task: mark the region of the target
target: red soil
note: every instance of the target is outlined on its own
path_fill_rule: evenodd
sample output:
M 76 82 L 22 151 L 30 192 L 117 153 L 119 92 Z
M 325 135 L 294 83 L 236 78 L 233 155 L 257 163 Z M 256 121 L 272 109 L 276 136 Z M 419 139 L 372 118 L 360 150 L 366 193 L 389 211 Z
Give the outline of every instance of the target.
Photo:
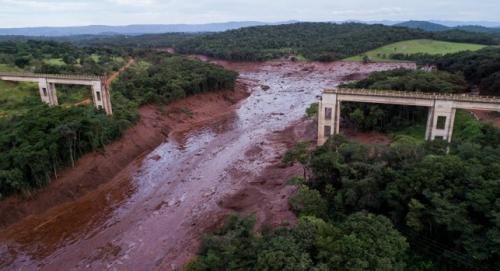
M 109 88 L 111 84 L 119 75 L 125 71 L 132 65 L 135 63 L 135 59 L 131 58 L 130 58 L 126 64 L 121 68 L 117 71 L 112 74 L 107 78 L 106 83 L 107 87 Z
M 471 110 L 472 113 L 479 118 L 480 121 L 485 123 L 489 123 L 495 126 L 500 128 L 500 114 L 498 113 L 485 111 Z
M 313 122 L 303 120 L 305 110 L 325 87 L 334 87 L 350 74 L 365 76 L 372 71 L 396 68 L 406 64 L 312 63 L 297 63 L 278 61 L 263 63 L 233 63 L 216 61 L 226 67 L 239 70 L 242 78 L 235 92 L 208 93 L 188 98 L 161 109 L 150 105 L 140 109 L 141 121 L 118 141 L 108 146 L 103 152 L 90 154 L 79 160 L 76 168 L 66 170 L 59 179 L 26 199 L 14 197 L 0 203 L 1 228 L 0 233 L 0 268 L 19 269 L 76 269 L 177 270 L 193 257 L 199 246 L 200 236 L 221 225 L 225 216 L 230 212 L 256 213 L 258 226 L 294 223 L 296 219 L 288 205 L 288 198 L 294 191 L 294 187 L 284 184 L 290 177 L 303 174 L 301 166 L 283 167 L 281 159 L 287 148 L 300 140 L 314 141 L 316 130 Z M 237 104 L 235 103 L 247 96 L 246 86 L 253 90 L 251 96 Z M 261 85 L 269 86 L 269 90 L 262 90 Z
M 22 196 L 13 196 L 0 202 L 0 229 L 5 227 L 27 216 L 40 214 L 54 206 L 76 199 L 110 180 L 119 172 L 139 157 L 145 156 L 167 139 L 170 135 L 222 117 L 231 112 L 222 110 L 231 106 L 249 95 L 245 83 L 240 82 L 234 91 L 223 91 L 212 93 L 205 93 L 189 97 L 171 104 L 162 109 L 152 105 L 143 106 L 139 109 L 140 121 L 133 127 L 127 130 L 120 139 L 105 147 L 104 150 L 87 154 L 78 160 L 74 168 L 69 168 L 60 172 L 58 178 L 52 181 L 52 183 L 26 197 Z M 193 113 L 192 118 L 182 111 L 187 109 Z

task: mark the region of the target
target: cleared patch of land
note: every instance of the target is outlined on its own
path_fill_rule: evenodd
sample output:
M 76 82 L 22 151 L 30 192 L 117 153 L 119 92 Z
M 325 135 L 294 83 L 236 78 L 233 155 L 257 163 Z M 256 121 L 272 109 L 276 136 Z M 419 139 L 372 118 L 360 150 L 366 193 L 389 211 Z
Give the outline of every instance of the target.
M 393 43 L 367 52 L 362 54 L 345 59 L 348 61 L 362 61 L 364 56 L 368 56 L 371 61 L 395 61 L 390 57 L 395 54 L 413 54 L 422 53 L 436 55 L 442 54 L 441 55 L 466 51 L 476 51 L 488 46 L 485 45 L 466 43 L 460 43 L 448 42 L 425 39 L 420 39 L 416 40 L 411 40 Z

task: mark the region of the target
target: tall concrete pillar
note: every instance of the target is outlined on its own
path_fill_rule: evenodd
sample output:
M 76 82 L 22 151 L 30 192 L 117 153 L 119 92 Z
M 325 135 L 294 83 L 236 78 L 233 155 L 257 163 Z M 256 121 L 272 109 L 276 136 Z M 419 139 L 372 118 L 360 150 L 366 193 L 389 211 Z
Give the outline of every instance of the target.
M 337 94 L 331 93 L 326 93 L 322 95 L 322 99 L 319 103 L 318 110 L 318 145 L 323 145 L 328 139 L 331 136 L 339 133 L 340 125 L 340 102 L 337 98 Z
M 96 81 L 92 83 L 92 92 L 93 102 L 96 108 L 100 110 L 102 109 L 105 110 L 106 114 L 111 115 L 112 115 L 112 110 L 109 91 L 108 90 L 104 82 L 100 81 Z
M 39 86 L 39 90 L 42 102 L 46 103 L 50 106 L 54 106 L 58 105 L 57 93 L 56 89 L 55 84 L 47 82 L 47 79 L 43 78 L 41 78 L 38 82 Z
M 425 138 L 428 142 L 429 141 L 431 140 L 431 133 L 433 128 L 434 122 L 434 106 L 430 107 L 429 106 L 428 113 L 428 119 L 427 121 Z
M 48 86 L 48 90 L 50 102 L 50 105 L 53 106 L 59 105 L 57 95 L 57 91 L 54 83 L 49 83 Z
M 447 140 L 445 141 L 451 142 L 453 131 L 456 110 L 453 106 L 453 102 L 447 101 L 441 101 L 437 100 L 434 102 L 434 106 L 429 109 L 429 114 L 427 123 L 426 136 L 426 140 L 430 140 L 430 141 L 438 139 Z
M 43 102 L 49 105 L 50 106 L 51 104 L 49 92 L 49 87 L 46 79 L 39 79 L 38 83 L 39 87 L 39 91 L 42 102 Z

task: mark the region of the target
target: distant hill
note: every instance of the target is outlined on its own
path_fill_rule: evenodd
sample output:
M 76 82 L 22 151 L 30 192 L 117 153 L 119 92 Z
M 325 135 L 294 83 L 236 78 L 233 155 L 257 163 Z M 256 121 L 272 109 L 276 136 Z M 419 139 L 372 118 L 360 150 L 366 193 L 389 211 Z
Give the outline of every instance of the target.
M 475 25 L 465 25 L 463 26 L 459 26 L 455 27 L 455 29 L 464 31 L 482 33 L 487 33 L 500 34 L 500 27 L 494 28 L 487 27 Z
M 130 35 L 149 34 L 172 33 L 184 32 L 184 33 L 207 32 L 220 32 L 245 27 L 265 25 L 275 25 L 293 23 L 296 21 L 290 21 L 271 23 L 252 21 L 245 21 L 243 22 L 209 23 L 210 24 L 167 24 L 145 25 L 110 26 L 102 25 L 81 26 L 61 27 L 39 27 L 17 28 L 0 28 L 0 35 L 8 35 L 12 36 L 16 35 L 27 36 L 39 36 L 56 37 L 74 35 Z
M 446 31 L 453 30 L 459 30 L 468 32 L 483 33 L 496 34 L 500 34 L 500 27 L 489 27 L 478 25 L 465 25 L 451 26 L 447 26 L 433 22 L 425 21 L 408 21 L 404 22 L 393 25 L 395 26 L 406 27 L 416 29 L 432 32 Z
M 451 28 L 443 25 L 430 22 L 426 21 L 408 21 L 406 22 L 400 23 L 393 25 L 396 26 L 405 27 L 417 29 L 421 29 L 421 30 L 434 32 L 439 31 L 445 31 L 450 29 Z
M 486 45 L 500 45 L 500 38 L 490 34 L 460 31 L 456 30 L 431 32 L 413 28 L 388 26 L 377 24 L 372 25 L 356 23 L 336 24 L 332 23 L 297 23 L 287 25 L 250 27 L 218 33 L 207 34 L 189 38 L 175 45 L 177 52 L 189 54 L 200 54 L 223 59 L 242 61 L 256 61 L 273 59 L 292 56 L 303 57 L 310 60 L 328 61 L 342 59 L 372 50 L 395 42 L 408 40 L 425 39 Z
M 243 61 L 256 61 L 280 58 L 292 55 L 301 56 L 312 60 L 331 61 L 358 54 L 391 43 L 404 40 L 428 38 L 433 34 L 421 30 L 399 27 L 353 23 L 338 24 L 328 23 L 297 23 L 288 25 L 250 27 L 202 36 L 192 38 L 175 46 L 178 52 L 200 54 L 225 59 Z

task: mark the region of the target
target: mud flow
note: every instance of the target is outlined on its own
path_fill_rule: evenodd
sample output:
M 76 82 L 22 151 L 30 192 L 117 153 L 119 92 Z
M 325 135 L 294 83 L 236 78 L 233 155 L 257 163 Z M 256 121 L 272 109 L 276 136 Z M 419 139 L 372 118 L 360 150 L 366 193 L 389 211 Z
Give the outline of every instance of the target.
M 231 211 L 255 212 L 260 223 L 271 223 L 276 224 L 293 221 L 294 215 L 288 210 L 287 199 L 291 188 L 285 185 L 282 179 L 289 175 L 300 174 L 300 168 L 276 169 L 288 144 L 303 137 L 313 137 L 316 131 L 303 120 L 305 110 L 325 88 L 334 87 L 345 79 L 360 78 L 373 71 L 392 69 L 406 64 L 386 64 L 332 63 L 328 64 L 308 63 L 272 62 L 260 64 L 220 63 L 228 67 L 241 70 L 241 79 L 249 83 L 250 96 L 233 107 L 222 107 L 228 114 L 186 131 L 171 133 L 167 141 L 145 156 L 137 158 L 135 162 L 116 174 L 113 179 L 76 200 L 54 207 L 40 215 L 28 217 L 0 231 L 0 270 L 174 270 L 183 266 L 196 252 L 203 233 L 221 224 L 222 218 Z

